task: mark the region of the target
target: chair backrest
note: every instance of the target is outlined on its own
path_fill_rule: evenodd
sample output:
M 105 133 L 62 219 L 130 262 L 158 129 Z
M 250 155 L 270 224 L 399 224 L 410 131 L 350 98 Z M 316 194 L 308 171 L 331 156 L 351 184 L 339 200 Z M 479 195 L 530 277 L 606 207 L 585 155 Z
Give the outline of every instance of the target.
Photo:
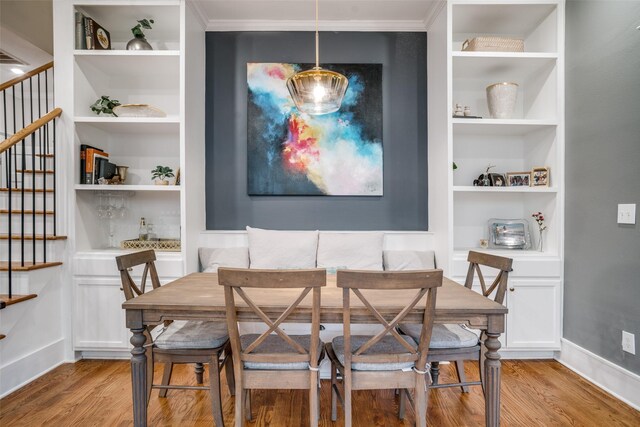
M 477 274 L 482 290 L 482 294 L 488 298 L 495 289 L 494 301 L 503 304 L 504 299 L 507 286 L 508 276 L 512 269 L 512 264 L 513 260 L 510 258 L 472 251 L 470 251 L 468 255 L 469 268 L 465 282 L 465 286 L 470 289 L 472 288 L 475 274 Z M 490 267 L 499 271 L 491 285 L 487 286 L 480 266 L 485 266 Z
M 218 280 L 220 285 L 224 286 L 228 329 L 235 363 L 249 362 L 264 363 L 274 362 L 281 363 L 289 363 L 308 362 L 312 368 L 317 368 L 319 353 L 318 346 L 314 344 L 319 342 L 320 318 L 320 288 L 326 285 L 326 270 L 322 269 L 296 270 L 271 270 L 227 268 L 219 267 L 218 272 Z M 311 316 L 312 316 L 310 345 L 308 350 L 295 341 L 280 328 L 281 324 L 291 315 L 310 292 L 312 292 Z M 242 349 L 238 325 L 238 312 L 247 311 L 247 307 L 236 305 L 235 298 L 236 293 L 244 301 L 250 310 L 262 320 L 267 326 L 267 331 L 258 336 L 259 337 Z M 294 300 L 274 321 L 260 306 L 260 302 L 253 301 L 244 289 L 251 288 L 271 289 L 274 293 L 281 292 L 283 300 Z M 274 354 L 252 353 L 273 331 L 291 347 L 291 352 L 286 352 Z M 297 289 L 303 289 L 298 294 Z M 273 308 L 268 308 L 271 313 Z
M 156 258 L 154 250 L 146 250 L 116 257 L 116 261 L 121 278 L 122 286 L 126 300 L 129 300 L 144 293 L 145 291 L 147 277 L 150 276 L 153 289 L 160 287 L 160 282 L 154 262 Z M 139 287 L 130 276 L 130 269 L 141 264 L 145 265 Z
M 382 272 L 372 271 L 338 270 L 337 275 L 337 286 L 343 289 L 343 319 L 345 358 L 344 367 L 350 367 L 352 363 L 359 363 L 414 362 L 416 368 L 421 370 L 425 368 L 434 319 L 437 290 L 442 284 L 443 276 L 442 270 L 431 270 Z M 351 347 L 351 308 L 350 295 L 352 291 L 376 320 L 383 326 L 383 330 L 373 336 L 352 352 Z M 417 351 L 396 331 L 397 327 L 421 300 L 426 297 L 421 333 Z M 407 355 L 365 355 L 366 351 L 386 336 L 391 334 L 407 351 Z M 396 291 L 416 289 L 415 294 L 411 300 L 403 300 L 404 307 L 398 314 L 379 311 L 376 307 L 377 303 L 395 298 L 393 294 L 388 291 Z M 376 292 L 367 299 L 360 290 L 387 291 L 383 293 Z

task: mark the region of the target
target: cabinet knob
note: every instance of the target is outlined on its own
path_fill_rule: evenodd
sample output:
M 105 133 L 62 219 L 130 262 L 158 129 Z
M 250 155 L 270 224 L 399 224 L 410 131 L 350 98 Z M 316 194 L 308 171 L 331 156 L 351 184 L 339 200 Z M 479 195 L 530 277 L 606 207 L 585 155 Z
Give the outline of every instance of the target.
M 513 291 L 514 293 L 515 289 L 514 287 L 510 287 L 509 289 L 512 293 Z

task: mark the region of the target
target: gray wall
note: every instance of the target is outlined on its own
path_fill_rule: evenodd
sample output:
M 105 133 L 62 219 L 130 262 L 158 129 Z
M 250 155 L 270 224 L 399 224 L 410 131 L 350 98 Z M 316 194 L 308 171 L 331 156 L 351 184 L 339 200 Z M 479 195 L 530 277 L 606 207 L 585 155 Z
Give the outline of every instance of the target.
M 220 33 L 208 32 L 207 36 L 206 119 L 206 203 L 207 229 L 244 229 L 245 225 L 277 229 L 376 230 L 426 230 L 428 223 L 426 72 L 426 33 L 320 33 L 321 63 L 383 63 L 383 113 L 384 197 L 270 196 L 247 196 L 247 99 L 246 62 L 280 62 L 299 63 L 313 60 L 314 34 L 305 32 L 238 32 Z
M 564 316 L 564 338 L 633 372 L 640 374 L 640 224 L 626 226 L 616 224 L 617 203 L 640 203 L 640 31 L 635 29 L 640 23 L 640 1 L 593 1 L 571 0 L 567 2 L 566 53 L 566 228 Z M 636 337 L 636 356 L 621 351 L 621 330 L 634 333 Z

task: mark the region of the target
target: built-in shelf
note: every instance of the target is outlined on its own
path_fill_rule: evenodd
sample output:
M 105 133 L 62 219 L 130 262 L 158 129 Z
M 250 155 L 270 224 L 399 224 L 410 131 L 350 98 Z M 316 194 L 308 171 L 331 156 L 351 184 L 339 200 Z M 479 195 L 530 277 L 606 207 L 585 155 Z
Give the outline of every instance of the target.
M 172 116 L 161 118 L 114 117 L 85 116 L 87 117 L 75 117 L 74 121 L 77 127 L 93 127 L 112 134 L 143 135 L 143 136 L 156 135 L 167 135 L 174 134 L 177 138 L 179 137 L 180 121 L 177 116 Z M 132 140 L 126 139 L 127 144 Z
M 469 251 L 473 251 L 501 256 L 504 256 L 516 259 L 519 258 L 548 258 L 559 259 L 558 253 L 554 251 L 545 251 L 541 252 L 534 249 L 525 250 L 493 249 L 485 249 L 474 247 L 476 248 L 455 248 L 453 254 L 454 259 L 459 260 L 463 259 L 466 260 Z
M 146 57 L 163 56 L 161 57 L 172 56 L 179 57 L 181 51 L 177 50 L 149 50 L 145 51 L 141 50 L 74 50 L 74 55 L 77 56 L 100 57 L 112 57 L 116 56 L 129 57 Z
M 133 191 L 162 192 L 178 192 L 181 190 L 181 186 L 171 185 L 98 185 L 76 184 L 75 187 L 76 190 L 93 191 Z
M 506 81 L 513 81 L 521 84 L 555 66 L 558 55 L 553 53 L 482 52 L 453 52 L 453 79 L 476 79 L 480 77 L 485 80 Z
M 495 193 L 556 193 L 558 192 L 557 188 L 553 187 L 490 187 L 468 186 L 454 186 L 453 189 L 454 192 L 467 192 L 480 193 L 484 192 Z
M 524 135 L 546 128 L 551 128 L 557 126 L 557 120 L 537 120 L 515 119 L 470 119 L 452 118 L 453 130 L 454 134 L 467 134 L 474 135 L 481 134 L 504 135 Z

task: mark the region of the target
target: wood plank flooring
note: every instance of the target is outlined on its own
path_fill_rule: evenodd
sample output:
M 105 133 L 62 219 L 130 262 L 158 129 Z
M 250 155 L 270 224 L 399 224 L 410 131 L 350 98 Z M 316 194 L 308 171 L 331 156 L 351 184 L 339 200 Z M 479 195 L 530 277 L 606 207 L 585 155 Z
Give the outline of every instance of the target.
M 23 388 L 0 400 L 0 426 L 132 426 L 132 413 L 129 363 L 125 361 L 85 361 L 63 365 Z M 640 426 L 640 413 L 597 388 L 555 361 L 505 361 L 503 365 L 502 386 L 502 426 Z M 158 398 L 158 391 L 154 389 L 149 408 L 149 426 L 198 426 L 213 425 L 209 396 L 206 391 L 170 390 L 166 399 Z M 484 424 L 484 401 L 479 387 L 473 387 L 470 394 L 461 394 L 458 388 L 431 390 L 428 411 L 428 423 L 433 426 L 478 426 Z M 254 418 L 247 426 L 295 426 L 308 425 L 308 397 L 303 391 L 270 390 L 253 392 L 252 406 Z M 397 400 L 392 391 L 363 391 L 354 393 L 354 426 L 413 426 L 414 416 L 409 405 L 404 422 L 397 419 Z M 320 426 L 341 426 L 342 412 L 339 409 L 339 422 L 330 422 L 330 398 L 328 381 L 322 381 Z M 193 366 L 182 366 L 175 367 L 172 382 L 196 384 Z M 226 426 L 233 425 L 234 400 L 230 397 L 225 383 L 223 390 L 223 407 Z M 452 366 L 442 365 L 440 378 L 445 381 L 451 380 Z M 467 363 L 467 377 L 477 380 L 477 368 L 471 363 Z M 156 382 L 161 378 L 160 366 L 156 366 Z

